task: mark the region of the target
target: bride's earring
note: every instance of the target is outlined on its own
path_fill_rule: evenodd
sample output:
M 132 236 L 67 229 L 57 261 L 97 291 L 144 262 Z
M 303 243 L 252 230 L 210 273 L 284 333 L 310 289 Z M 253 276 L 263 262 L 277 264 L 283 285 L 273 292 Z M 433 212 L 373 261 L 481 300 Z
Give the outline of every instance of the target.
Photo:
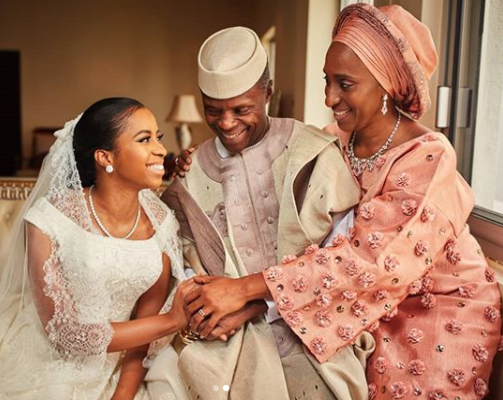
M 105 168 L 106 172 L 109 174 L 110 174 L 114 171 L 114 167 L 111 165 L 107 165 Z
M 387 107 L 387 103 L 388 97 L 387 93 L 385 93 L 382 98 L 382 102 L 383 102 L 381 110 L 381 113 L 385 116 L 388 110 Z

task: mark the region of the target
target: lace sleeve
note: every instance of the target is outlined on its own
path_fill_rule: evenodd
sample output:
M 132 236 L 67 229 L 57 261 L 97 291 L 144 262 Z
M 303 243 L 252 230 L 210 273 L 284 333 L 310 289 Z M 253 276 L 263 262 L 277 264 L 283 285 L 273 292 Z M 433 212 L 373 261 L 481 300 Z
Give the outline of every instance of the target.
M 172 211 L 166 207 L 168 212 L 168 213 L 161 229 L 161 246 L 162 252 L 169 256 L 171 263 L 171 274 L 176 280 L 166 302 L 161 309 L 161 313 L 165 313 L 169 311 L 178 285 L 187 278 L 184 271 L 184 267 L 181 240 L 179 236 L 179 225 Z
M 141 193 L 141 201 L 147 214 L 154 225 L 156 231 L 159 244 L 161 251 L 170 257 L 172 275 L 179 281 L 186 279 L 183 266 L 183 258 L 181 241 L 180 236 L 180 226 L 172 210 L 167 207 L 151 190 L 143 190 Z
M 160 314 L 166 314 L 171 308 L 172 302 L 178 286 L 180 282 L 186 279 L 183 266 L 182 244 L 179 233 L 180 227 L 178 222 L 175 217 L 174 212 L 170 209 L 150 190 L 145 190 L 141 192 L 141 200 L 145 211 L 154 225 L 160 250 L 170 258 L 171 266 L 171 274 L 176 280 L 172 288 L 166 301 L 160 311 Z M 158 355 L 171 345 L 174 334 L 150 343 L 147 357 L 143 361 L 143 366 L 149 369 Z
M 79 309 L 73 289 L 70 268 L 66 268 L 60 246 L 55 238 L 52 238 L 39 228 L 30 223 L 27 228 L 28 236 L 28 267 L 32 296 L 42 323 L 45 328 L 49 340 L 62 358 L 67 361 L 83 362 L 90 357 L 104 355 L 113 336 L 113 328 L 107 320 L 95 316 L 91 322 L 88 318 L 83 318 Z

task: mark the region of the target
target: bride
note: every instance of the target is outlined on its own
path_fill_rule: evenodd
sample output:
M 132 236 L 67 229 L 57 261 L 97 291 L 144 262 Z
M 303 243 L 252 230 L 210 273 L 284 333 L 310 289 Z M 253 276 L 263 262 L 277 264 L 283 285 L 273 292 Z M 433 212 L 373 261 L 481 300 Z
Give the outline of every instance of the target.
M 164 173 L 163 160 L 166 154 L 155 118 L 140 102 L 126 98 L 109 98 L 97 102 L 55 134 L 57 139 L 45 161 L 36 185 L 21 214 L 9 243 L 5 244 L 0 260 L 0 399 L 78 399 L 149 399 L 147 391 L 141 384 L 145 373 L 144 364 L 150 343 L 183 328 L 188 323 L 184 311 L 184 298 L 193 283 L 182 282 L 166 302 L 168 290 L 184 279 L 181 250 L 177 234 L 178 226 L 173 214 L 151 190 L 159 187 Z

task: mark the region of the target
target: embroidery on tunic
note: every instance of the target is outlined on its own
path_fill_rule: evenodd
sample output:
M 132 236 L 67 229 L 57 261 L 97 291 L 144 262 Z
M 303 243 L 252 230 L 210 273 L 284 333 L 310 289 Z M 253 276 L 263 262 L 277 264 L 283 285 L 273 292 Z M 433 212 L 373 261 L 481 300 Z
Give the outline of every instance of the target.
M 219 202 L 215 207 L 213 211 L 206 211 L 206 215 L 207 215 L 222 237 L 227 237 L 228 235 L 227 218 L 225 206 L 225 202 Z

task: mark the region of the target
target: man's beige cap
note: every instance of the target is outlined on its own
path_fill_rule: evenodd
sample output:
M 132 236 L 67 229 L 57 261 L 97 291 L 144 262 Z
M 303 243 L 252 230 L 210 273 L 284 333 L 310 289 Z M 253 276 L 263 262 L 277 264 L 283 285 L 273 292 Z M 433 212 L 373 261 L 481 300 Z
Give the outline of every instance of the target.
M 263 73 L 267 64 L 267 54 L 257 34 L 251 29 L 244 27 L 232 27 L 212 34 L 202 45 L 198 55 L 198 80 L 201 91 L 209 97 L 216 99 L 227 99 L 235 97 L 244 93 L 255 85 Z

